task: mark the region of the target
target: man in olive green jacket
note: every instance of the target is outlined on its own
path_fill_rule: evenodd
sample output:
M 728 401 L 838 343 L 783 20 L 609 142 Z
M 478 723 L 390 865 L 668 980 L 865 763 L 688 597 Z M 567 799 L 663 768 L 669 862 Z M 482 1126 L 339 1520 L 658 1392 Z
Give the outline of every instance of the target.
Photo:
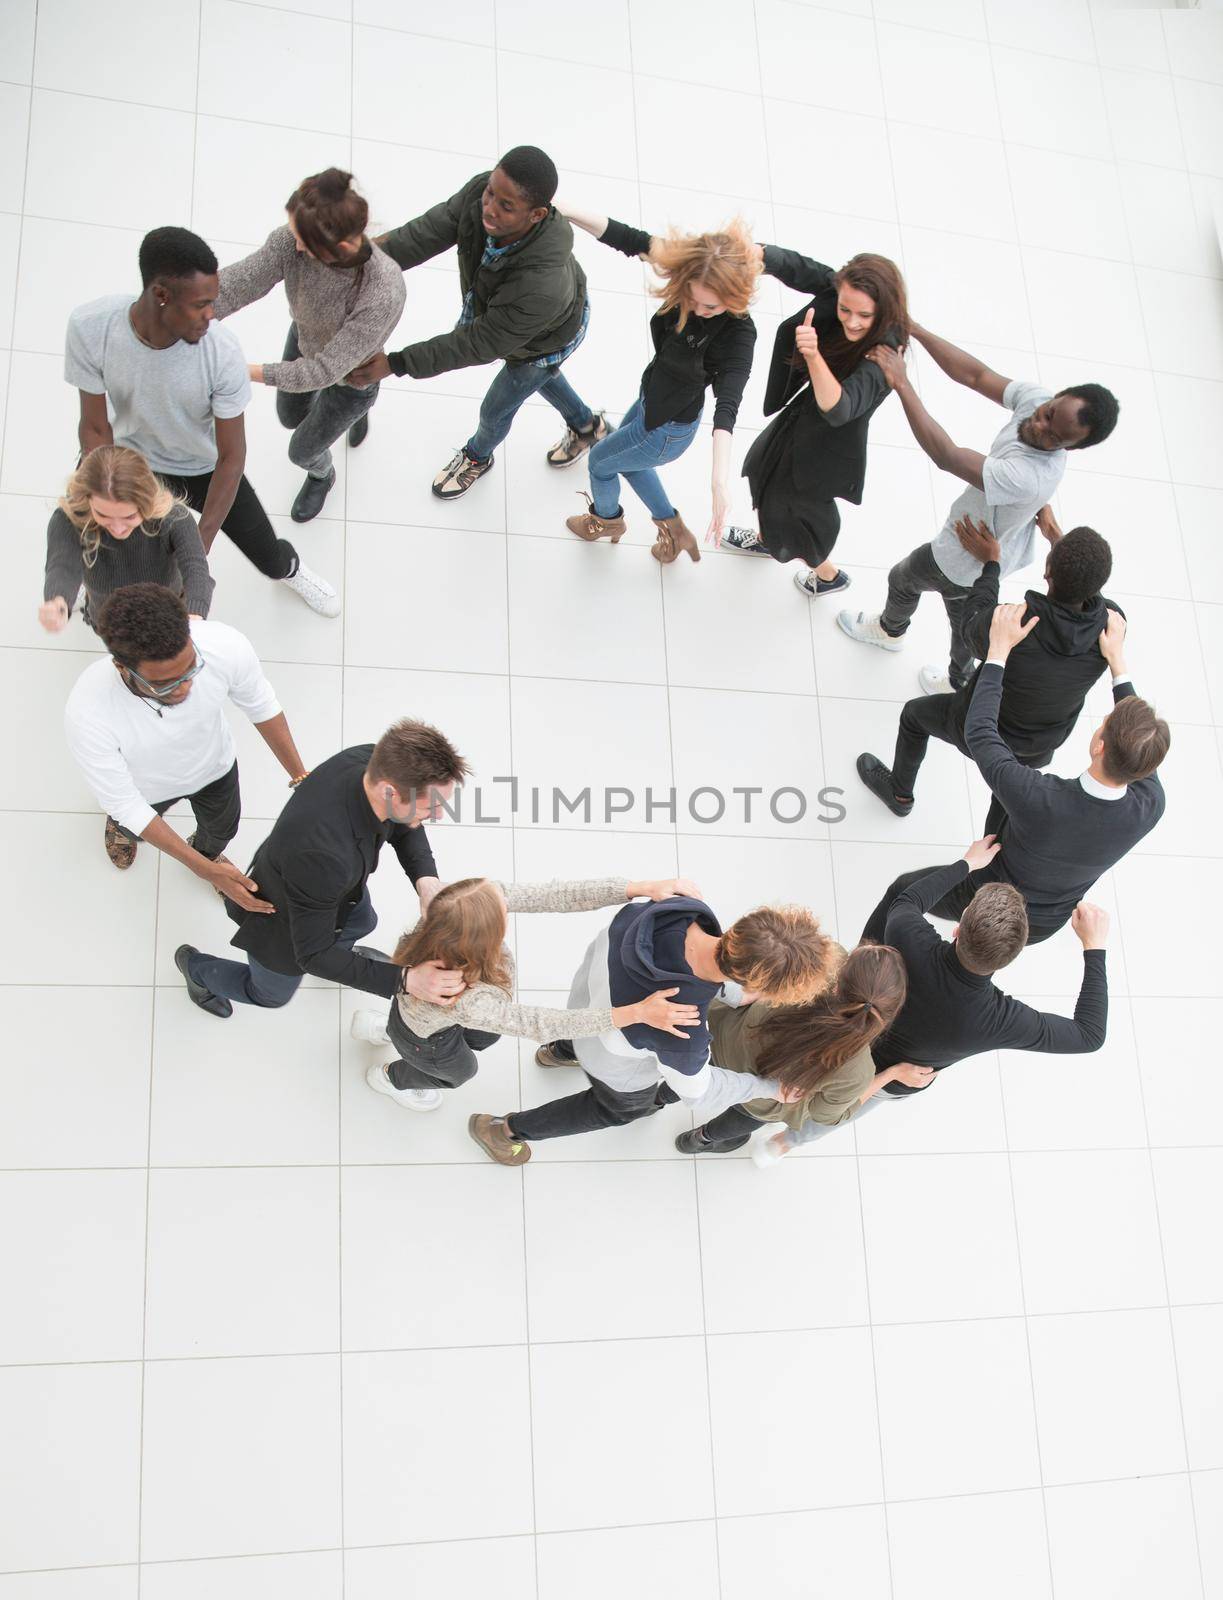
M 585 276 L 574 256 L 572 226 L 551 204 L 559 178 L 554 164 L 542 150 L 525 145 L 509 151 L 492 172 L 477 174 L 455 195 L 376 241 L 404 271 L 457 246 L 463 304 L 456 328 L 393 352 L 375 354 L 350 376 L 350 383 L 367 385 L 387 376 L 428 378 L 460 367 L 504 361 L 482 403 L 477 431 L 432 482 L 433 494 L 449 501 L 467 492 L 493 465 L 495 447 L 506 437 L 517 412 L 530 395 L 538 393 L 559 411 L 567 424 L 565 436 L 547 455 L 551 466 L 569 466 L 607 432 L 605 418 L 590 411 L 559 370 L 584 338 L 590 314 Z

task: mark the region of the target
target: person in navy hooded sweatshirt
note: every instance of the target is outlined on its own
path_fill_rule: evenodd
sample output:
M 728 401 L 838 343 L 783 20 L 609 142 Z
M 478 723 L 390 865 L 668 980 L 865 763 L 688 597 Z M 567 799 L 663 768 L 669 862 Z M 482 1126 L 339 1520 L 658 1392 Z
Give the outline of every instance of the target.
M 686 1034 L 668 1033 L 640 1023 L 577 1041 L 561 1040 L 540 1048 L 535 1059 L 543 1067 L 581 1066 L 590 1082 L 587 1089 L 529 1110 L 498 1117 L 478 1113 L 469 1120 L 470 1134 L 494 1161 L 516 1167 L 530 1159 L 530 1142 L 626 1124 L 679 1099 L 706 1118 L 750 1098 L 782 1096 L 777 1083 L 713 1066 L 709 1060 L 708 1006 L 728 982 L 741 986 L 748 997 L 795 1005 L 812 999 L 832 978 L 839 948 L 805 907 L 765 907 L 739 918 L 724 934 L 715 915 L 691 884 L 693 895 L 625 905 L 593 941 L 573 981 L 568 1007 L 615 1007 L 674 985 L 673 1003 L 697 1005 L 701 1020 Z

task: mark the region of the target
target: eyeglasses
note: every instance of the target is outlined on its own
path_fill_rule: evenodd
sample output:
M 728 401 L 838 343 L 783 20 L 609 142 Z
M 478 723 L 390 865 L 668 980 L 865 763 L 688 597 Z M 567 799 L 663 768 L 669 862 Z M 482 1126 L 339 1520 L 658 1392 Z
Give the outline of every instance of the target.
M 139 686 L 141 691 L 156 699 L 165 699 L 184 684 L 189 682 L 199 675 L 206 665 L 205 659 L 200 656 L 197 651 L 193 665 L 186 673 L 169 682 L 152 683 L 130 667 L 123 667 L 127 676 Z

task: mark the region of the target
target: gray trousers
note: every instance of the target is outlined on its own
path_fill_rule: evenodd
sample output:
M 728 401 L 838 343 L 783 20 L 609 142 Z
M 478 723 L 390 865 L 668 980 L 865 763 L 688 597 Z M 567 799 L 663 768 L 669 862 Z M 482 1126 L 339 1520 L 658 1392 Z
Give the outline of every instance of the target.
M 884 631 L 893 636 L 900 636 L 906 631 L 924 593 L 935 592 L 941 595 L 946 611 L 951 634 L 949 676 L 953 688 L 961 687 L 973 674 L 975 658 L 962 639 L 961 624 L 964 602 L 972 590 L 947 578 L 933 557 L 931 543 L 913 550 L 889 571 L 887 601 L 879 620 Z
M 321 390 L 291 393 L 277 388 L 276 399 L 277 416 L 283 426 L 293 430 L 288 452 L 291 461 L 315 478 L 327 478 L 332 470 L 331 446 L 343 436 L 349 428 L 372 408 L 379 391 L 379 383 L 360 390 L 340 381 Z M 296 325 L 291 323 L 285 346 L 284 361 L 294 361 L 300 357 Z

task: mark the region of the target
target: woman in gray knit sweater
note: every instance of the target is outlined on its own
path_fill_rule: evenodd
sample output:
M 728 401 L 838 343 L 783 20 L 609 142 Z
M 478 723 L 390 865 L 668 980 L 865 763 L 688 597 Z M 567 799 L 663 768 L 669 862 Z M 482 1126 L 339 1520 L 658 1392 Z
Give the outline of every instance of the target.
M 352 186 L 352 174 L 331 168 L 302 181 L 286 203 L 287 224 L 274 230 L 259 250 L 220 271 L 215 316 L 224 318 L 266 295 L 283 281 L 292 319 L 282 361 L 250 365 L 250 379 L 276 388 L 278 420 L 292 431 L 288 457 L 308 474 L 290 512 L 293 520 L 304 523 L 318 514 L 336 478 L 330 449 L 347 431 L 350 445 L 358 446 L 368 429 L 367 415 L 378 394 L 378 383 L 356 389 L 344 378 L 381 348 L 398 321 L 406 300 L 401 269 L 367 237 L 368 203 Z
M 561 1038 L 591 1037 L 639 1022 L 686 1038 L 683 1029 L 700 1021 L 697 1007 L 671 1003 L 676 988 L 661 989 L 638 1003 L 619 1007 L 569 1009 L 523 1005 L 513 1001 L 514 962 L 506 943 L 508 913 L 589 911 L 640 898 L 657 900 L 697 891 L 687 880 L 630 881 L 620 878 L 508 885 L 484 878 L 471 878 L 444 886 L 430 902 L 426 916 L 402 937 L 392 959 L 405 968 L 431 963 L 463 972 L 466 988 L 448 1005 L 423 1002 L 402 991 L 393 1003 L 385 1026 L 377 1012 L 357 1011 L 351 1024 L 354 1038 L 395 1047 L 399 1058 L 370 1066 L 366 1075 L 369 1085 L 409 1109 L 428 1112 L 442 1105 L 441 1087 L 454 1087 L 474 1076 L 478 1066 L 473 1052 L 489 1047 L 502 1034 L 527 1037 L 542 1043 Z
M 194 516 L 185 504 L 175 499 L 137 451 L 121 446 L 100 446 L 87 455 L 68 480 L 66 491 L 48 525 L 44 596 L 38 619 L 49 633 L 65 629 L 82 587 L 86 593 L 85 619 L 96 618 L 105 599 L 116 589 L 141 582 L 157 583 L 182 596 L 192 617 L 206 618 L 215 586 Z

